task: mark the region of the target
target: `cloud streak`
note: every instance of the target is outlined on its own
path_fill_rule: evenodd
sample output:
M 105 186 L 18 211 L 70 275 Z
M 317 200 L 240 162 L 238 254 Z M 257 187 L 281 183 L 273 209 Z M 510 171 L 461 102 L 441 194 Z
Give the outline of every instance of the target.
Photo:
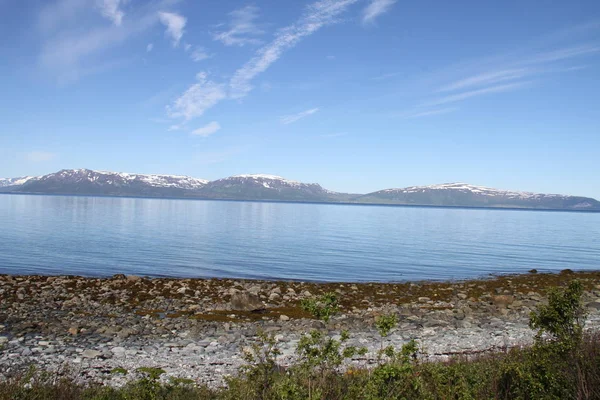
M 106 58 L 106 54 L 110 49 L 123 45 L 127 40 L 140 35 L 159 23 L 158 11 L 171 5 L 176 0 L 161 0 L 143 5 L 121 22 L 118 27 L 115 23 L 108 25 L 104 23 L 92 25 L 83 30 L 78 22 L 88 12 L 97 12 L 99 3 L 89 0 L 61 0 L 49 6 L 44 7 L 39 14 L 37 27 L 40 32 L 42 41 L 41 50 L 38 57 L 38 63 L 40 68 L 54 77 L 61 83 L 71 83 L 83 76 L 105 71 L 108 65 L 117 66 L 121 63 Z M 118 4 L 126 3 L 121 0 Z
M 174 102 L 171 106 L 167 106 L 167 112 L 170 118 L 182 118 L 187 121 L 203 115 L 205 111 L 227 97 L 225 89 L 225 85 L 209 80 L 206 73 L 199 73 L 196 77 L 198 81 L 190 87 L 178 98 Z
M 525 87 L 533 82 L 528 81 L 521 82 L 518 82 L 488 87 L 464 92 L 439 98 L 422 104 L 422 106 L 427 107 L 436 106 L 444 104 L 456 102 L 479 96 L 495 93 L 501 93 L 516 90 Z
M 594 44 L 584 44 L 586 45 L 581 45 L 564 48 L 546 52 L 536 54 L 526 59 L 521 63 L 525 64 L 530 64 L 549 63 L 592 54 L 600 52 L 600 45 Z
M 274 40 L 258 50 L 257 54 L 239 69 L 235 73 L 230 82 L 229 87 L 232 98 L 241 98 L 247 95 L 252 89 L 251 81 L 257 76 L 266 70 L 283 55 L 284 52 L 294 47 L 304 38 L 313 34 L 323 27 L 334 23 L 338 21 L 338 17 L 348 9 L 347 8 L 359 0 L 321 0 L 308 6 L 306 11 L 302 17 L 295 23 L 280 30 L 276 34 Z
M 280 119 L 281 123 L 286 125 L 289 124 L 293 123 L 297 121 L 313 114 L 314 114 L 319 111 L 319 108 L 314 108 L 300 112 L 296 114 L 284 116 L 280 117 Z
M 25 156 L 26 160 L 33 163 L 38 163 L 50 161 L 56 158 L 58 156 L 54 153 L 42 151 L 31 151 L 33 152 L 26 153 Z
M 569 61 L 600 53 L 600 45 L 595 43 L 588 43 L 548 49 L 549 44 L 547 39 L 544 44 L 545 49 L 521 49 L 515 52 L 459 64 L 429 75 L 423 83 L 430 87 L 429 95 L 430 99 L 425 98 L 422 102 L 406 112 L 399 115 L 405 118 L 415 118 L 447 113 L 444 108 L 441 113 L 439 106 L 457 102 L 480 96 L 515 91 L 530 86 L 535 81 L 541 85 L 544 81 L 538 78 L 548 75 L 577 71 L 586 67 L 579 65 L 564 65 Z M 435 85 L 438 89 L 430 89 Z
M 294 23 L 278 31 L 272 41 L 258 50 L 253 57 L 234 73 L 228 84 L 223 84 L 208 80 L 206 74 L 200 74 L 199 82 L 192 85 L 178 98 L 171 105 L 167 106 L 167 114 L 172 118 L 182 118 L 186 121 L 204 114 L 205 111 L 225 99 L 240 99 L 244 97 L 253 89 L 252 82 L 256 77 L 265 71 L 283 55 L 286 51 L 291 49 L 303 39 L 313 34 L 325 26 L 338 22 L 338 17 L 359 0 L 321 0 L 307 6 L 302 16 Z
M 257 37 L 265 33 L 255 22 L 258 18 L 258 7 L 252 5 L 248 5 L 240 9 L 235 10 L 230 13 L 231 20 L 229 23 L 229 29 L 224 31 L 213 34 L 213 39 L 222 43 L 227 46 L 243 46 L 249 44 L 260 44 L 261 42 Z
M 116 26 L 120 26 L 125 15 L 125 13 L 121 10 L 120 6 L 128 1 L 126 0 L 97 0 L 97 5 L 102 15 L 112 21 Z
M 203 47 L 197 46 L 192 52 L 190 56 L 193 61 L 195 62 L 199 62 L 208 59 L 212 57 L 212 55 L 207 52 Z
M 159 18 L 161 22 L 166 28 L 165 34 L 170 37 L 171 37 L 173 46 L 177 47 L 184 33 L 184 30 L 187 20 L 186 18 L 178 14 L 169 12 L 159 12 Z
M 206 125 L 193 131 L 192 130 L 192 135 L 204 137 L 207 137 L 214 134 L 219 131 L 221 127 L 219 123 L 215 121 L 212 121 Z
M 438 115 L 447 114 L 459 109 L 454 107 L 450 107 L 448 108 L 434 109 L 428 110 L 422 111 L 424 110 L 415 110 L 403 113 L 402 112 L 399 116 L 406 119 L 421 118 Z
M 396 2 L 398 0 L 371 0 L 369 4 L 364 8 L 363 13 L 362 20 L 364 24 L 370 24 L 375 22 L 375 19 L 389 11 Z
M 439 89 L 438 92 L 452 91 L 477 86 L 482 86 L 494 84 L 505 81 L 516 80 L 524 77 L 533 73 L 533 70 L 523 68 L 521 69 L 509 69 L 482 73 L 471 77 L 465 78 L 447 85 Z

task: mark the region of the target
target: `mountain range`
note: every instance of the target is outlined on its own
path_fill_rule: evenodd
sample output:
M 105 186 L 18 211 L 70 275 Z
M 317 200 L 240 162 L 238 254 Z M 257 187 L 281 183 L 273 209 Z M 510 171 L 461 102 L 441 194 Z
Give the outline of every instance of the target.
M 36 177 L 0 178 L 0 192 L 9 193 L 123 196 L 239 200 L 259 200 L 400 205 L 541 209 L 564 210 L 600 211 L 600 202 L 592 198 L 566 195 L 508 191 L 461 183 L 453 183 L 382 190 L 366 194 L 355 194 L 334 192 L 326 189 L 315 183 L 303 183 L 272 175 L 258 174 L 237 175 L 212 181 L 185 176 L 120 173 L 85 169 L 71 169 Z

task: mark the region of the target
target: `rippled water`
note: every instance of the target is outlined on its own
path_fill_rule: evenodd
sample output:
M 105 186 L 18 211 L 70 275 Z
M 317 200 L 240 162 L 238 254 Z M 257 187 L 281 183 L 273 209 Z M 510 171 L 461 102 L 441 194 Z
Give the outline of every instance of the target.
M 21 274 L 72 274 L 92 276 L 105 276 L 119 273 L 155 276 L 269 278 L 327 281 L 390 281 L 479 277 L 489 274 L 521 272 L 529 270 L 600 269 L 600 214 L 583 213 L 370 206 L 147 199 L 99 197 L 0 195 L 0 273 Z

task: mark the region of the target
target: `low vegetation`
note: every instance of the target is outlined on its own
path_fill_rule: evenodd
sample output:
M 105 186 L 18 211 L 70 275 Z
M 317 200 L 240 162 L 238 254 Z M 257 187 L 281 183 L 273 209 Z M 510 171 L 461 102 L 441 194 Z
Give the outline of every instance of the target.
M 318 330 L 307 333 L 300 341 L 297 348 L 298 362 L 286 370 L 278 365 L 277 359 L 280 354 L 275 339 L 263 333 L 259 342 L 245 351 L 246 365 L 237 377 L 229 379 L 227 387 L 214 389 L 196 385 L 193 381 L 182 379 L 161 380 L 164 371 L 157 369 L 137 369 L 142 378 L 121 388 L 93 386 L 84 387 L 68 380 L 58 380 L 52 375 L 33 371 L 29 374 L 0 383 L 0 399 L 95 399 L 99 400 L 128 399 L 374 399 L 600 399 L 600 335 L 585 335 L 583 328 L 585 313 L 581 303 L 582 285 L 574 280 L 566 288 L 550 290 L 547 304 L 540 307 L 530 315 L 530 327 L 536 331 L 535 342 L 531 347 L 476 357 L 458 357 L 446 362 L 420 362 L 418 342 L 411 341 L 398 348 L 387 345 L 386 338 L 398 323 L 396 315 L 382 315 L 374 322 L 382 338 L 378 363 L 369 369 L 364 365 L 344 367 L 346 361 L 351 358 L 360 360 L 367 350 L 347 345 L 348 332 L 333 338 Z M 305 309 L 321 319 L 328 319 L 336 312 L 337 298 L 326 295 L 304 303 Z M 113 373 L 126 374 L 125 369 Z

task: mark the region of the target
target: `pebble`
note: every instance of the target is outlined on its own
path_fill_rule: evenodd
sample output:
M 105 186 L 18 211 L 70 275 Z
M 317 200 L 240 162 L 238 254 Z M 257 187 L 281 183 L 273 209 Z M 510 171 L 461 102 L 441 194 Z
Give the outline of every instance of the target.
M 99 351 L 90 349 L 86 349 L 81 353 L 82 357 L 87 358 L 95 358 L 99 357 L 102 353 Z
M 459 352 L 525 345 L 533 341 L 533 333 L 528 326 L 529 311 L 534 309 L 543 297 L 533 289 L 530 293 L 517 295 L 504 289 L 482 295 L 478 298 L 467 298 L 467 292 L 477 293 L 466 284 L 451 288 L 448 296 L 444 296 L 443 288 L 405 304 L 380 304 L 372 297 L 357 300 L 327 323 L 310 319 L 291 318 L 287 315 L 257 314 L 254 322 L 245 322 L 245 313 L 229 309 L 230 295 L 253 292 L 272 307 L 288 307 L 284 299 L 294 302 L 322 294 L 310 284 L 290 282 L 280 284 L 229 280 L 219 288 L 216 302 L 213 292 L 203 290 L 205 286 L 216 284 L 211 280 L 196 282 L 192 280 L 152 280 L 139 277 L 118 277 L 114 279 L 96 279 L 53 277 L 31 277 L 26 281 L 0 276 L 0 299 L 5 307 L 3 293 L 16 293 L 16 287 L 28 287 L 26 299 L 18 302 L 11 299 L 1 315 L 6 317 L 0 326 L 0 371 L 25 369 L 32 363 L 50 371 L 68 370 L 68 365 L 77 365 L 76 371 L 83 371 L 80 379 L 113 385 L 116 381 L 110 371 L 118 367 L 133 371 L 142 366 L 164 368 L 169 376 L 187 377 L 216 386 L 222 384 L 224 375 L 234 375 L 244 363 L 241 350 L 258 343 L 257 332 L 261 330 L 273 335 L 281 352 L 277 362 L 288 367 L 297 357 L 295 350 L 301 336 L 312 329 L 319 329 L 339 339 L 341 330 L 348 329 L 351 336 L 346 345 L 367 346 L 366 364 L 375 363 L 381 340 L 373 326 L 373 316 L 394 312 L 401 321 L 385 342 L 398 348 L 411 339 L 417 339 L 427 353 L 420 356 L 425 360 L 441 360 Z M 586 292 L 585 302 L 589 312 L 586 328 L 597 330 L 600 326 L 600 286 L 592 292 Z M 346 292 L 339 296 L 356 296 L 363 284 L 338 285 Z M 218 313 L 218 318 L 230 318 L 224 322 L 196 319 L 196 314 Z M 128 379 L 134 379 L 135 373 L 118 379 L 121 385 Z M 420 291 L 424 284 L 413 284 L 410 288 Z M 168 314 L 179 312 L 184 315 L 173 317 Z M 168 293 L 177 293 L 178 297 L 170 298 Z

